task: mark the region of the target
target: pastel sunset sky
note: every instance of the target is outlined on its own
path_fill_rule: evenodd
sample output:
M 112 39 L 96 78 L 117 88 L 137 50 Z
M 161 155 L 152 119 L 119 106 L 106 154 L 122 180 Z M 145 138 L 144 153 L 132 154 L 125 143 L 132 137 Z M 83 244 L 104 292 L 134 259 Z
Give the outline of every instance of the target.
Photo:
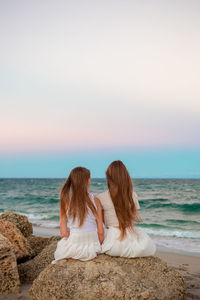
M 83 0 L 55 0 L 30 1 L 0 0 L 0 7 L 0 152 L 0 177 L 66 177 L 71 168 L 81 164 L 90 168 L 94 177 L 104 177 L 105 169 L 113 159 L 123 159 L 133 177 L 177 177 L 200 178 L 200 8 L 200 1 L 196 0 L 142 0 L 138 1 L 130 0 Z

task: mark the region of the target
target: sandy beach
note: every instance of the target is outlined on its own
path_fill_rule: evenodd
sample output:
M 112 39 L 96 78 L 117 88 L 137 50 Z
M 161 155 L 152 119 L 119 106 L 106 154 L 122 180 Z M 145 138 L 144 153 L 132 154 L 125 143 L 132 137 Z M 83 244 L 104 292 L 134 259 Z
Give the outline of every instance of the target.
M 193 256 L 184 254 L 180 254 L 172 252 L 168 249 L 163 249 L 163 251 L 157 251 L 156 256 L 167 262 L 168 265 L 174 268 L 183 275 L 185 279 L 187 287 L 186 295 L 186 299 L 200 299 L 200 256 Z M 29 288 L 32 286 L 29 284 L 25 284 L 21 286 L 21 293 L 17 295 L 12 294 L 6 295 L 0 295 L 0 300 L 29 300 Z M 59 228 L 46 228 L 38 227 L 34 226 L 33 230 L 36 235 L 48 236 L 55 235 L 59 234 Z

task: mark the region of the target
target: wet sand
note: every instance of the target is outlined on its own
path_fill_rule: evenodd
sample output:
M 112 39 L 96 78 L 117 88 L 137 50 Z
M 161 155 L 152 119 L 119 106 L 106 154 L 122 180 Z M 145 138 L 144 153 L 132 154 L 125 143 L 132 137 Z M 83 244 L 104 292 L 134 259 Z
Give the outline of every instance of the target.
M 186 293 L 186 299 L 190 300 L 191 299 L 200 299 L 200 257 L 198 256 L 194 256 L 179 254 L 170 252 L 166 252 L 157 251 L 156 256 L 167 262 L 168 265 L 174 268 L 180 273 L 181 273 L 184 278 L 185 279 L 187 288 Z

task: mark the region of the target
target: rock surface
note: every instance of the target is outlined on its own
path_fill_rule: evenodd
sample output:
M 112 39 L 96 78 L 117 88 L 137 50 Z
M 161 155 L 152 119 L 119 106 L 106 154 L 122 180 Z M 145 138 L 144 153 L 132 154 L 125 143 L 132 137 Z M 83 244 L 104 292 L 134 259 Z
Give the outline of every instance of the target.
M 33 232 L 32 223 L 29 222 L 27 217 L 25 215 L 21 215 L 12 211 L 7 211 L 0 215 L 0 219 L 3 219 L 8 221 L 14 224 L 20 230 L 22 234 L 26 237 L 30 236 Z
M 0 234 L 0 294 L 19 293 L 20 291 L 20 284 L 17 266 L 16 258 L 13 250 L 11 244 L 7 238 Z
M 57 240 L 53 241 L 40 252 L 37 256 L 30 260 L 26 262 L 19 265 L 18 266 L 18 270 L 20 278 L 20 282 L 23 283 L 28 283 L 33 282 L 33 281 L 47 265 L 51 263 L 54 258 L 54 253 L 56 249 L 57 244 Z
M 152 257 L 131 259 L 110 257 L 105 255 L 100 255 L 93 260 L 86 262 L 82 262 L 77 260 L 67 259 L 62 260 L 53 265 L 51 264 L 46 267 L 35 280 L 30 291 L 30 300 L 41 300 L 46 299 L 50 300 L 73 299 L 83 299 L 87 300 L 94 299 L 103 299 L 107 300 L 116 299 L 146 299 L 153 300 L 157 299 L 161 300 L 180 299 L 184 299 L 185 288 L 185 284 L 182 276 L 157 257 Z
M 43 249 L 53 241 L 57 241 L 61 239 L 61 238 L 62 237 L 58 236 L 45 237 L 32 235 L 27 238 L 27 239 L 29 243 L 31 248 L 32 248 L 34 253 L 33 256 L 37 256 Z
M 7 238 L 10 242 L 15 253 L 16 257 L 18 261 L 24 260 L 33 256 L 33 252 L 28 242 L 19 229 L 12 223 L 6 220 L 2 219 L 0 219 L 0 233 Z

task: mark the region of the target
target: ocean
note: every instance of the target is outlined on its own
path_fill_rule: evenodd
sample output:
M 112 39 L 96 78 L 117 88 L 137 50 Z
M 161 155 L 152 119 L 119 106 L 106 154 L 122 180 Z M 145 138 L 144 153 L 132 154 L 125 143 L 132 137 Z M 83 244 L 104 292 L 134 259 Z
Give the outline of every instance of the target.
M 138 195 L 140 206 L 139 214 L 143 222 L 136 225 L 144 230 L 150 235 L 157 245 L 158 249 L 168 249 L 175 252 L 186 253 L 193 255 L 200 255 L 200 179 L 134 179 L 133 182 L 135 191 Z M 59 228 L 59 193 L 65 179 L 29 179 L 0 179 L 0 213 L 10 210 L 26 215 L 34 225 L 44 228 L 48 228 L 51 235 L 51 229 Z M 92 179 L 90 191 L 96 195 L 101 192 L 107 189 L 106 179 Z

